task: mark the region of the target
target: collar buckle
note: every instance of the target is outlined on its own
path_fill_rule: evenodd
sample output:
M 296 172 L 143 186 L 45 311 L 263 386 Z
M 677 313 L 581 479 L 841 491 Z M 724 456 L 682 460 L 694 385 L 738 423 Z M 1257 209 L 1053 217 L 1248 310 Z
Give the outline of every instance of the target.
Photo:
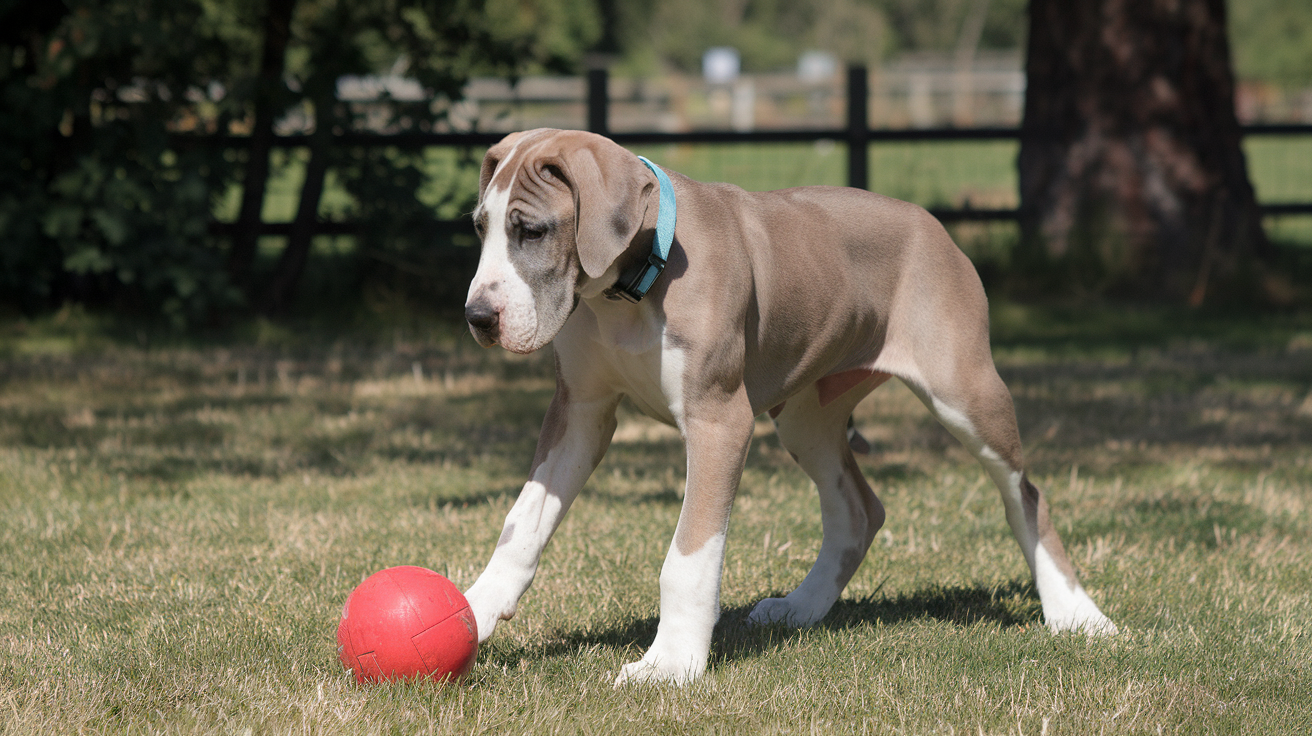
M 666 265 L 666 260 L 653 252 L 649 254 L 647 260 L 626 284 L 622 280 L 604 292 L 606 297 L 613 300 L 620 299 L 636 304 L 642 300 L 660 275 Z
M 642 163 L 648 167 L 657 178 L 659 185 L 658 217 L 652 251 L 646 261 L 626 284 L 622 275 L 616 284 L 602 293 L 610 300 L 623 299 L 635 304 L 642 300 L 665 268 L 673 240 L 676 223 L 677 211 L 672 183 L 662 170 L 645 157 L 638 156 Z

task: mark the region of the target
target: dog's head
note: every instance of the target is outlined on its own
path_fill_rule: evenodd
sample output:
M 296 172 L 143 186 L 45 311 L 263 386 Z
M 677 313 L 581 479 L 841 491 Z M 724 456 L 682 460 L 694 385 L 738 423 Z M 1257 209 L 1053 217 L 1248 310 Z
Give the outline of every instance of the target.
M 575 307 L 581 294 L 590 296 L 614 284 L 630 250 L 637 250 L 648 208 L 659 183 L 637 157 L 604 137 L 579 131 L 535 130 L 508 136 L 488 151 L 482 163 L 479 203 L 472 216 L 482 242 L 481 258 L 466 301 L 466 317 L 473 335 L 483 347 L 499 344 L 514 353 L 529 353 L 553 340 Z

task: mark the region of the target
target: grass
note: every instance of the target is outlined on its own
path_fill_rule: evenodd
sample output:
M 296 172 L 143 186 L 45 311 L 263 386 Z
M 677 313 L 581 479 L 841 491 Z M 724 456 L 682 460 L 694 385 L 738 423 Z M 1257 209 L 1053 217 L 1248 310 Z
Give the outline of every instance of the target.
M 871 144 L 870 149 L 870 189 L 928 207 L 1012 208 L 1019 205 L 1015 161 L 1020 145 L 1014 141 L 932 141 Z M 639 146 L 634 151 L 701 181 L 729 181 L 752 191 L 814 184 L 845 185 L 846 160 L 843 145 L 828 140 L 810 144 Z M 1249 137 L 1244 144 L 1250 172 L 1260 203 L 1312 202 L 1312 137 L 1259 137 Z M 479 151 L 431 148 L 424 151 L 427 182 L 419 197 L 442 219 L 455 219 L 467 214 L 461 207 L 476 195 Z M 268 222 L 289 222 L 294 218 L 308 153 L 304 149 L 276 150 L 262 218 Z M 1004 261 L 1018 237 L 1014 223 L 964 223 L 953 226 L 954 235 L 972 257 Z M 1273 243 L 1304 248 L 1312 247 L 1312 215 L 1269 217 L 1264 224 Z M 318 214 L 329 220 L 351 219 L 355 201 L 330 175 Z M 240 203 L 240 188 L 234 186 L 215 202 L 216 220 L 235 221 Z M 318 238 L 317 251 L 326 253 L 353 247 L 353 237 Z M 284 238 L 267 236 L 261 244 L 271 255 L 279 252 Z
M 1008 141 L 877 144 L 870 148 L 871 190 L 928 206 L 1016 207 L 1016 176 L 1014 164 L 1018 144 Z M 844 146 L 830 140 L 810 144 L 637 146 L 634 151 L 701 181 L 730 181 L 753 191 L 812 184 L 846 185 Z M 474 151 L 464 166 L 459 152 L 453 149 L 426 148 L 425 163 L 429 181 L 420 198 L 436 207 L 438 217 L 455 218 L 465 214 L 445 203 L 448 192 L 463 192 L 456 202 L 476 196 L 479 151 Z M 265 222 L 290 222 L 295 216 L 307 154 L 304 149 L 274 151 L 273 170 L 263 212 Z M 327 219 L 348 219 L 354 206 L 350 196 L 335 182 L 329 180 L 319 214 Z M 216 203 L 215 218 L 224 221 L 235 220 L 240 202 L 240 188 L 232 188 Z
M 1259 203 L 1312 202 L 1312 137 L 1254 137 L 1243 142 L 1250 173 Z M 1264 223 L 1269 238 L 1274 242 L 1312 248 L 1312 215 L 1268 217 Z
M 994 312 L 996 359 L 1014 394 L 1033 475 L 1048 490 L 1054 517 L 1086 586 L 1123 632 L 1105 641 L 1047 634 L 1023 562 L 984 475 L 901 385 L 883 387 L 858 408 L 857 421 L 876 449 L 860 463 L 888 509 L 889 520 L 846 594 L 823 624 L 808 630 L 744 627 L 751 605 L 799 583 L 820 546 L 818 505 L 810 485 L 765 427 L 753 446 L 735 510 L 710 671 L 690 688 L 610 688 L 617 667 L 638 657 L 655 634 L 658 570 L 679 512 L 684 460 L 677 435 L 624 409 L 614 446 L 561 527 L 516 618 L 499 629 L 462 685 L 357 687 L 336 662 L 333 636 L 341 603 L 366 574 L 397 563 L 429 566 L 467 587 L 484 565 L 524 476 L 552 386 L 550 355 L 515 358 L 479 349 L 452 327 L 317 339 L 270 328 L 251 341 L 142 347 L 105 337 L 103 324 L 12 323 L 0 332 L 0 733 L 381 733 L 1308 733 L 1312 725 L 1312 324 L 1307 317 L 1202 316 L 1163 311 L 1033 309 L 1003 303 Z

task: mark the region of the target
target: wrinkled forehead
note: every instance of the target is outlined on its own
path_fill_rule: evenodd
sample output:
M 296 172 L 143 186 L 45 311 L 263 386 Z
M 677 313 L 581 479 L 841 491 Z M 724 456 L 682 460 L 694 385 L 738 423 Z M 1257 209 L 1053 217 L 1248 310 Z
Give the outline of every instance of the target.
M 497 164 L 484 196 L 493 191 L 506 191 L 512 187 L 521 170 L 542 155 L 543 145 L 553 132 L 544 129 L 525 133 L 513 141 L 509 151 L 505 153 Z M 488 153 L 495 153 L 495 148 Z
M 552 193 L 532 167 L 553 148 L 548 143 L 556 131 L 542 130 L 527 132 L 510 143 L 510 148 L 498 161 L 474 213 L 475 218 L 485 213 L 490 201 L 496 199 L 500 204 L 512 200 L 528 200 L 534 204 L 545 205 L 547 197 Z M 497 155 L 496 148 L 489 151 L 489 155 Z

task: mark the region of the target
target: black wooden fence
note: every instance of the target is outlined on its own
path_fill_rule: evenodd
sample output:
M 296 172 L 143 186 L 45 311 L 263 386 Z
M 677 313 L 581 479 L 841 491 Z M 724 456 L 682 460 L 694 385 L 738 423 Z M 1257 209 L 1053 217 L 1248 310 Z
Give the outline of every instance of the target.
M 609 101 L 607 72 L 603 68 L 590 71 L 587 77 L 587 130 L 606 135 L 622 145 L 641 144 L 758 144 L 811 142 L 828 140 L 844 142 L 847 150 L 847 185 L 864 189 L 869 185 L 869 145 L 886 142 L 915 141 L 1020 140 L 1021 130 L 1016 127 L 869 129 L 867 115 L 869 100 L 866 67 L 854 66 L 847 69 L 846 101 L 846 126 L 839 128 L 776 129 L 747 132 L 708 130 L 669 133 L 649 131 L 610 131 L 608 121 Z M 350 132 L 335 136 L 337 146 L 386 146 L 411 150 L 428 147 L 471 148 L 491 146 L 504 137 L 504 133 L 412 132 L 389 134 Z M 1019 212 L 1015 209 L 965 208 L 935 208 L 930 210 L 943 221 L 1015 220 Z M 1312 136 L 1312 124 L 1266 124 L 1243 126 L 1244 136 Z M 1261 203 L 1263 215 L 1312 214 L 1312 202 Z M 351 222 L 319 222 L 314 230 L 321 234 L 349 234 L 356 230 Z M 288 148 L 308 146 L 309 135 L 275 136 L 273 146 Z M 243 147 L 249 139 L 239 136 L 213 136 L 210 141 L 222 146 Z M 262 223 L 261 232 L 267 235 L 285 235 L 290 231 L 291 223 Z M 214 231 L 223 232 L 232 228 L 228 223 L 215 223 Z M 464 230 L 459 223 L 448 224 Z

